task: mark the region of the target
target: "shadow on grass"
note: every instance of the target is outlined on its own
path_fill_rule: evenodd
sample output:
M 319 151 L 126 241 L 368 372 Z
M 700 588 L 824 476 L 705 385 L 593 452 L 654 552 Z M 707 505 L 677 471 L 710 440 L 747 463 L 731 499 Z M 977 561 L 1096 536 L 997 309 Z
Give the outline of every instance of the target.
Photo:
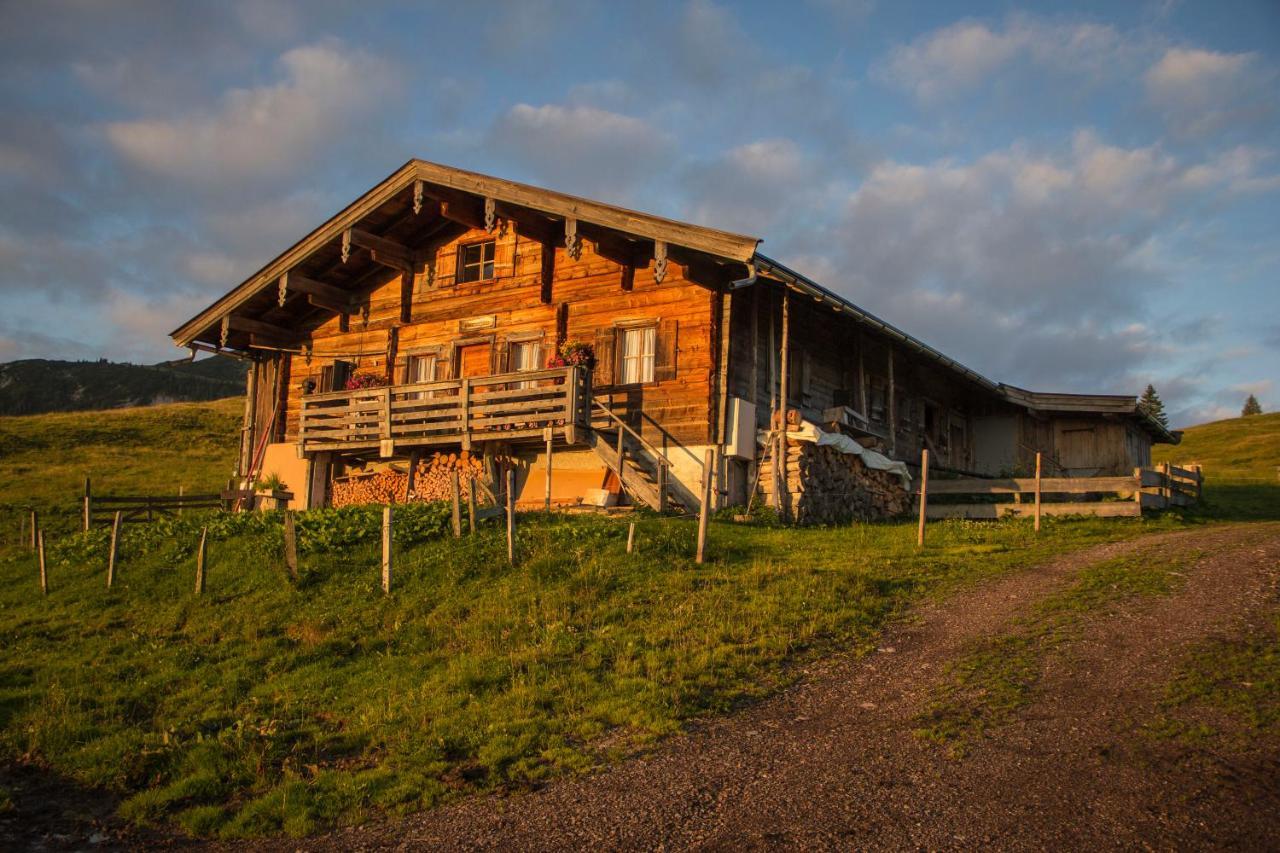
M 1257 521 L 1280 520 L 1280 484 L 1252 483 L 1215 483 L 1211 481 L 1205 484 L 1202 505 L 1195 510 L 1195 515 L 1209 519 L 1227 521 Z

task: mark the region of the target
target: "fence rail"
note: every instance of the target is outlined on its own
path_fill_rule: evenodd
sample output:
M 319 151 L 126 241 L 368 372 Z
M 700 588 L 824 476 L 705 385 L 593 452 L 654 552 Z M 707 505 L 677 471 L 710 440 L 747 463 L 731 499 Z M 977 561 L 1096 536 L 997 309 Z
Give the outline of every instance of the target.
M 116 512 L 121 513 L 121 522 L 150 522 L 160 515 L 175 515 L 187 510 L 212 509 L 226 509 L 228 505 L 226 496 L 220 493 L 202 494 L 152 495 L 105 495 L 92 493 L 90 480 L 86 477 L 81 508 L 81 525 L 83 530 L 88 530 L 91 526 L 112 524 Z
M 468 448 L 473 440 L 496 439 L 543 438 L 546 428 L 564 428 L 570 440 L 576 440 L 575 429 L 588 426 L 590 397 L 589 373 L 579 366 L 307 395 L 302 400 L 300 436 L 304 451 L 379 449 L 383 455 L 393 455 L 394 449 L 454 443 Z
M 1098 517 L 1139 517 L 1145 511 L 1194 506 L 1202 496 L 1203 476 L 1200 465 L 1176 466 L 1165 463 L 1155 468 L 1135 468 L 1133 475 L 1084 478 L 967 478 L 930 481 L 927 488 L 930 499 L 940 496 L 997 497 L 1014 496 L 1014 502 L 926 503 L 926 517 L 930 519 L 955 518 L 988 519 L 1039 514 L 1044 516 L 1087 515 Z

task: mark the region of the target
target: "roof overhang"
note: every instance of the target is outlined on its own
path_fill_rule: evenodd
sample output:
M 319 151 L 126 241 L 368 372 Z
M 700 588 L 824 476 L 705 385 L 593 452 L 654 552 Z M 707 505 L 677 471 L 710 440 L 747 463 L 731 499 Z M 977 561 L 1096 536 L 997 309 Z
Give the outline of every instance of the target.
M 746 265 L 752 260 L 759 238 L 684 223 L 542 188 L 415 159 L 411 160 L 203 311 L 170 333 L 177 346 L 190 346 L 200 337 L 207 339 L 223 320 L 276 286 L 281 278 L 323 249 L 334 246 L 348 230 L 360 227 L 369 217 L 392 203 L 406 205 L 411 196 L 415 214 L 421 209 L 424 196 L 430 204 L 463 206 L 473 210 L 495 210 L 501 218 L 535 220 L 544 233 L 563 238 L 568 223 L 591 240 L 601 233 L 660 244 L 677 263 L 713 260 Z
M 1158 443 L 1179 444 L 1182 433 L 1168 429 L 1140 406 L 1135 396 L 1120 395 L 1075 394 L 1036 392 L 1001 383 L 1001 393 L 1009 401 L 1031 411 L 1060 414 L 1109 415 L 1135 419 Z

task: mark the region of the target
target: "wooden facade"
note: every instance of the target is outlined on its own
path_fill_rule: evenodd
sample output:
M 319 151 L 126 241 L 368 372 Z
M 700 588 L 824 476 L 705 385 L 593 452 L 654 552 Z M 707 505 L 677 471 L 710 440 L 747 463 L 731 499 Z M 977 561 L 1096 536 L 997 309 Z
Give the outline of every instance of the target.
M 1038 451 L 1048 451 L 1068 469 L 1105 474 L 1149 453 L 1150 440 L 1168 440 L 1137 414 L 1130 398 L 1039 395 L 995 384 L 757 252 L 758 239 L 689 225 L 460 170 L 413 160 L 174 333 L 177 344 L 252 360 L 239 473 L 250 480 L 269 466 L 290 466 L 298 506 L 323 504 L 330 479 L 348 468 L 410 462 L 429 452 L 501 452 L 529 468 L 552 449 L 602 482 L 652 506 L 694 508 L 700 484 L 710 476 L 719 502 L 744 502 L 759 458 L 758 437 L 783 409 L 831 429 L 844 429 L 889 456 L 912 461 L 927 447 L 939 466 L 966 473 L 1011 474 Z M 570 344 L 590 345 L 594 368 L 560 366 L 554 359 Z M 701 462 L 713 450 L 714 472 Z

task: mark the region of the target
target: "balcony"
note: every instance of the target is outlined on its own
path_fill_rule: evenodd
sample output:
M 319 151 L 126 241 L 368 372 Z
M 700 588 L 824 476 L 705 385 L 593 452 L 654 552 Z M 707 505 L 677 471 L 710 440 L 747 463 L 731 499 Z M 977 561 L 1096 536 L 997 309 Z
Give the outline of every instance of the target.
M 590 374 L 584 367 L 574 366 L 309 395 L 302 397 L 299 437 L 303 452 L 348 452 L 375 451 L 384 458 L 415 448 L 455 445 L 468 450 L 474 441 L 544 441 L 548 429 L 562 431 L 564 440 L 572 444 L 584 440 L 589 427 L 591 399 Z

